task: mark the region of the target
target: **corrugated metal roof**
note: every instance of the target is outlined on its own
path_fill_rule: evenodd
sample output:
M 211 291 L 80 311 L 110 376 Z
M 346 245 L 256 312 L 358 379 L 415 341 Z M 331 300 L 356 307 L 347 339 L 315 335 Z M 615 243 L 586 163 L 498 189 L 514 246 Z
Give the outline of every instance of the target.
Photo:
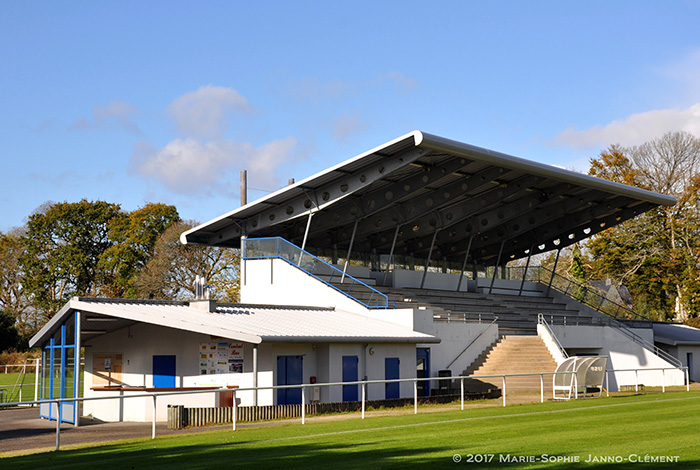
M 306 245 L 310 250 L 332 248 L 342 251 L 349 247 L 355 221 L 359 223 L 352 250 L 359 252 L 389 253 L 398 227 L 394 254 L 426 258 L 437 230 L 434 259 L 463 260 L 467 246 L 471 246 L 470 258 L 482 264 L 493 264 L 502 248 L 502 261 L 524 257 L 528 252 L 537 253 L 567 246 L 642 213 L 656 206 L 675 204 L 674 198 L 428 134 L 414 131 L 181 234 L 183 243 L 239 247 L 241 236 L 256 237 L 279 236 L 297 245 L 302 245 L 309 212 L 314 212 Z
M 665 323 L 654 323 L 652 327 L 654 332 L 654 341 L 657 342 L 675 346 L 678 345 L 700 345 L 700 329 L 694 328 L 686 325 Z
M 437 337 L 417 332 L 403 326 L 347 312 L 313 307 L 293 307 L 234 304 L 220 304 L 214 313 L 179 302 L 146 302 L 127 300 L 73 298 L 61 310 L 30 342 L 31 346 L 43 343 L 48 340 L 59 325 L 74 311 L 79 311 L 86 316 L 91 314 L 106 316 L 132 322 L 138 322 L 206 334 L 256 344 L 263 342 L 369 342 L 393 342 L 426 343 L 440 342 Z M 82 331 L 89 331 L 89 321 L 84 321 Z M 124 324 L 114 324 L 111 329 L 122 328 Z M 105 328 L 105 324 L 100 324 L 100 328 Z

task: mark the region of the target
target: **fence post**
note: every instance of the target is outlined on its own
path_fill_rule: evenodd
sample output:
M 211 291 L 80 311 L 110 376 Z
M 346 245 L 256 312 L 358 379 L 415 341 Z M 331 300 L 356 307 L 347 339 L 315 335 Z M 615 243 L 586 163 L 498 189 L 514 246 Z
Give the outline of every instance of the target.
M 418 380 L 416 377 L 414 380 L 414 414 L 417 414 L 418 406 Z
M 36 359 L 35 366 L 35 386 L 34 401 L 38 401 L 40 388 L 40 368 L 39 370 L 40 359 Z M 36 406 L 32 403 L 32 407 Z
M 545 402 L 544 401 L 544 386 L 543 375 L 541 372 L 540 376 L 541 394 L 541 403 Z
M 665 393 L 665 368 L 662 368 L 662 393 Z
M 152 439 L 155 439 L 156 435 L 156 412 L 157 408 L 156 407 L 157 395 L 153 394 L 155 395 L 152 395 L 153 400 L 152 415 Z
M 365 412 L 366 392 L 366 384 L 363 380 L 363 382 L 361 385 L 361 390 L 362 410 L 362 419 L 365 419 Z
M 635 369 L 635 393 L 637 396 L 638 392 L 638 386 L 639 382 L 638 377 L 638 369 Z
M 689 368 L 687 367 L 685 367 L 685 372 L 686 386 L 686 390 L 689 391 L 690 391 L 689 385 L 690 387 L 689 374 Z
M 233 414 L 232 421 L 233 421 L 232 426 L 232 430 L 234 431 L 236 430 L 237 412 L 237 405 L 236 392 L 234 389 L 233 394 L 233 411 L 232 409 Z
M 607 369 L 605 372 L 606 391 L 606 397 L 609 397 L 609 372 Z
M 462 376 L 460 379 L 460 392 L 461 410 L 464 410 L 464 379 Z
M 502 380 L 503 385 L 502 389 L 503 393 L 503 407 L 507 406 L 506 405 L 506 377 L 504 374 Z
M 55 401 L 56 407 L 56 451 L 59 451 L 60 447 L 60 423 L 61 419 L 59 410 L 60 406 L 59 402 Z
M 301 387 L 301 414 L 302 424 L 305 424 L 305 387 L 303 384 Z

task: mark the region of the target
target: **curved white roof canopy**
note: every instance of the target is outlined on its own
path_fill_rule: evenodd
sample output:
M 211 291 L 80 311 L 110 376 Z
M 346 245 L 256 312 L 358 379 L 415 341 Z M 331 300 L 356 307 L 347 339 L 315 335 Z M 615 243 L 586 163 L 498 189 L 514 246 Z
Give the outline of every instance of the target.
M 309 212 L 314 212 L 306 247 L 347 249 L 357 222 L 353 252 L 389 253 L 397 229 L 395 254 L 426 258 L 437 230 L 432 259 L 461 260 L 473 236 L 469 259 L 484 264 L 494 264 L 504 239 L 502 261 L 524 257 L 532 246 L 533 254 L 567 246 L 658 206 L 676 204 L 672 197 L 550 166 L 420 132 L 415 131 L 401 137 L 201 225 L 182 234 L 182 243 L 229 247 L 240 247 L 240 236 L 257 237 L 280 236 L 298 245 L 302 244 Z

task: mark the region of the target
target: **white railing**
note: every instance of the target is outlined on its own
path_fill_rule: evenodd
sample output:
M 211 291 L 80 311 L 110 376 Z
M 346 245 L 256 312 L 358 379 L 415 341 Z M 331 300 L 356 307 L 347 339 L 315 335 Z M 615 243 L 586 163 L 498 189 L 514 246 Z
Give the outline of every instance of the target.
M 37 362 L 37 359 L 33 359 L 31 360 L 35 362 L 30 363 L 20 364 L 10 364 L 0 365 L 0 370 L 4 369 L 3 373 L 8 374 L 8 370 L 9 368 L 18 369 L 22 369 L 19 373 L 26 373 L 26 369 L 27 367 L 31 368 L 35 368 L 37 365 L 36 360 Z
M 551 329 L 544 316 L 541 312 L 538 315 L 538 325 L 542 325 L 548 336 L 550 341 L 545 341 L 545 343 L 552 343 L 553 348 L 548 348 L 553 354 L 558 349 L 559 356 L 565 359 L 569 357 L 568 354 L 561 344 L 556 336 Z M 551 351 L 551 349 L 555 349 L 555 351 Z M 557 361 L 558 364 L 561 361 Z
M 365 407 L 367 399 L 367 386 L 374 384 L 401 383 L 413 383 L 414 414 L 418 414 L 418 383 L 439 379 L 434 377 L 418 378 L 383 380 L 366 380 L 360 381 L 258 387 L 232 389 L 224 387 L 216 389 L 159 392 L 142 393 L 118 397 L 124 400 L 135 398 L 152 398 L 152 408 L 151 439 L 156 438 L 157 404 L 157 398 L 166 396 L 189 395 L 203 393 L 217 393 L 224 392 L 233 393 L 233 417 L 232 428 L 235 432 L 237 425 L 237 407 L 236 394 L 242 392 L 254 392 L 264 390 L 295 389 L 301 388 L 301 402 L 306 405 L 307 389 L 311 388 L 356 385 L 361 386 L 361 419 L 365 419 Z M 470 376 L 440 377 L 439 380 L 460 380 L 460 409 L 464 411 L 464 379 L 502 378 L 502 407 L 507 405 L 506 378 L 540 376 L 540 402 L 544 403 L 544 377 L 559 374 L 571 374 L 570 370 L 563 372 L 551 372 Z M 107 397 L 91 397 L 37 400 L 29 402 L 21 402 L 7 403 L 0 405 L 5 407 L 14 406 L 45 404 L 55 405 L 56 427 L 56 451 L 60 450 L 60 443 L 61 421 L 59 411 L 60 403 L 68 403 L 103 400 L 115 400 L 114 396 Z M 638 377 L 639 371 L 661 371 L 663 379 L 662 393 L 666 392 L 665 377 L 665 370 L 679 370 L 676 368 L 658 368 L 654 369 L 640 369 L 606 370 L 606 390 L 609 397 L 608 372 L 635 372 L 636 380 L 635 393 L 639 393 L 639 382 Z M 306 407 L 301 405 L 301 425 L 306 423 Z M 685 374 L 685 383 L 686 391 L 690 391 L 687 367 L 683 367 Z

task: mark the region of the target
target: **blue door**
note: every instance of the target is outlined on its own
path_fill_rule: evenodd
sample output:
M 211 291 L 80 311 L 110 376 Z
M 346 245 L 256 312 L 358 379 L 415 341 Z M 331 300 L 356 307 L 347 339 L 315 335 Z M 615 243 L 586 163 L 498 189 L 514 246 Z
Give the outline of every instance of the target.
M 277 356 L 277 385 L 297 385 L 302 384 L 303 372 L 303 356 Z M 277 389 L 277 405 L 290 404 L 301 404 L 301 388 L 292 388 L 288 389 Z
M 387 380 L 400 379 L 399 365 L 400 363 L 399 358 L 385 358 L 385 379 Z M 385 383 L 385 399 L 394 399 L 400 397 L 400 382 Z
M 354 382 L 358 381 L 358 356 L 342 356 L 342 382 Z M 343 385 L 342 392 L 342 401 L 358 401 L 358 385 Z
M 153 355 L 153 388 L 176 388 L 176 355 Z
M 416 351 L 417 359 L 416 378 L 426 378 L 430 377 L 430 348 L 417 348 Z M 430 396 L 430 381 L 425 380 L 418 383 L 418 392 L 420 396 Z

